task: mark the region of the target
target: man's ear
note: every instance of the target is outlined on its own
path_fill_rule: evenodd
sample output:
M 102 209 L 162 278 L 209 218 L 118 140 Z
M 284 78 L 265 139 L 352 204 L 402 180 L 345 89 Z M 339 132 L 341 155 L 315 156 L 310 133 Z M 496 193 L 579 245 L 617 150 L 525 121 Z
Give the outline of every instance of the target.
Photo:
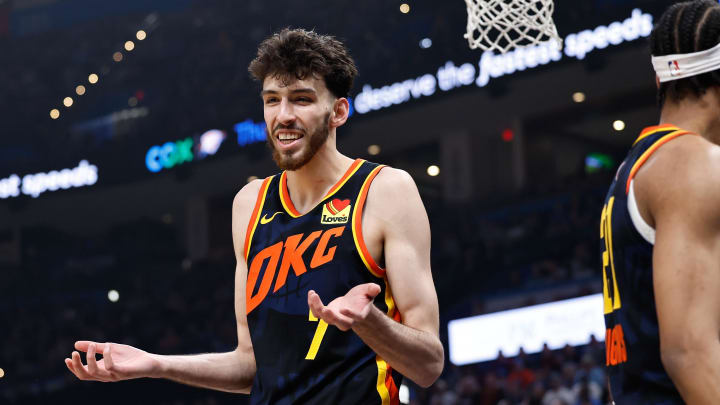
M 658 76 L 656 74 L 655 78 L 656 88 L 659 89 L 660 85 L 660 80 Z
M 339 98 L 334 101 L 329 124 L 332 128 L 336 128 L 342 126 L 347 120 L 349 116 L 349 108 L 350 108 L 348 100 L 345 98 Z

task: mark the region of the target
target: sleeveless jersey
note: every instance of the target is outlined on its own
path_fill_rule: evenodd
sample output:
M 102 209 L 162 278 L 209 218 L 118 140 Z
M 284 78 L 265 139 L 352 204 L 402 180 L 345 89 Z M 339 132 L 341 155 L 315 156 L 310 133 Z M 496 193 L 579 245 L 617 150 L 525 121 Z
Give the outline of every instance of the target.
M 302 215 L 294 208 L 287 186 L 287 172 L 264 179 L 246 234 L 244 251 L 248 266 L 246 293 L 246 312 L 257 368 L 251 394 L 251 404 L 367 404 L 390 405 L 399 403 L 398 390 L 402 376 L 395 371 L 351 330 L 344 332 L 315 318 L 309 309 L 306 296 L 311 289 L 317 292 L 325 304 L 347 293 L 351 288 L 363 283 L 374 282 L 383 288 L 374 301 L 375 306 L 397 321 L 401 321 L 385 273 L 369 254 L 362 236 L 362 212 L 371 182 L 384 166 L 357 159 L 315 208 Z
M 601 243 L 603 278 L 604 314 L 606 329 L 606 363 L 609 373 L 611 393 L 616 405 L 673 404 L 683 404 L 681 397 L 662 365 L 660 354 L 658 322 L 654 297 L 652 260 L 653 244 L 643 237 L 634 225 L 631 210 L 636 206 L 629 207 L 628 202 L 632 180 L 637 172 L 652 154 L 665 143 L 675 138 L 690 133 L 670 125 L 662 125 L 644 129 L 620 166 L 607 195 L 601 216 Z

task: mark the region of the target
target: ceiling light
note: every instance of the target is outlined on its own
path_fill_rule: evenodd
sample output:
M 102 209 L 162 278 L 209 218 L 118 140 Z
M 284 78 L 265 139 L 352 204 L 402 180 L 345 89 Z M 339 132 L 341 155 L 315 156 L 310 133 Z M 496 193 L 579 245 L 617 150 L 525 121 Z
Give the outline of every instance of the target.
M 59 110 L 57 109 L 52 109 L 50 112 L 50 117 L 54 120 L 58 118 L 59 118 L 60 114 Z
M 425 38 L 420 41 L 420 47 L 424 49 L 430 48 L 432 45 L 432 40 L 429 38 Z
M 116 290 L 110 290 L 107 295 L 110 302 L 117 302 L 119 299 L 119 292 Z
M 432 165 L 427 168 L 427 174 L 430 176 L 434 177 L 438 175 L 439 175 L 440 171 L 439 167 L 435 165 Z
M 368 152 L 369 154 L 374 156 L 379 154 L 381 150 L 380 146 L 378 145 L 373 144 L 368 147 Z
M 584 93 L 582 92 L 575 92 L 574 94 L 573 92 L 572 98 L 575 103 L 581 103 L 585 101 L 586 97 Z
M 113 59 L 115 62 L 119 62 L 122 61 L 123 57 L 123 54 L 120 52 L 118 51 L 113 54 Z
M 410 10 L 410 8 L 409 4 L 405 3 L 404 3 L 400 5 L 400 10 L 403 14 L 407 14 Z
M 65 97 L 63 100 L 63 104 L 67 107 L 71 107 L 73 104 L 73 99 L 70 97 Z
M 134 49 L 135 45 L 133 41 L 126 41 L 124 45 L 125 50 L 127 51 L 131 51 Z
M 88 82 L 92 84 L 94 84 L 98 82 L 98 75 L 94 73 L 93 73 L 88 76 Z
M 78 85 L 75 90 L 77 95 L 84 95 L 86 91 L 86 88 L 82 85 Z
M 625 129 L 626 125 L 624 121 L 620 120 L 615 120 L 613 123 L 613 128 L 617 131 L 621 131 Z
M 141 41 L 145 39 L 147 35 L 145 31 L 143 30 L 138 30 L 136 34 L 136 38 Z

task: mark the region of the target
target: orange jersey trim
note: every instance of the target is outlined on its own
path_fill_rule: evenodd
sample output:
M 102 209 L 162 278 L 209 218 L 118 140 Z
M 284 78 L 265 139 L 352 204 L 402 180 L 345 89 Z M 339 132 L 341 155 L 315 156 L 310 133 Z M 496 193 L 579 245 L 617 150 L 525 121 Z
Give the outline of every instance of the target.
M 286 170 L 282 172 L 280 182 L 280 196 L 281 202 L 288 214 L 294 218 L 297 218 L 303 215 L 295 207 L 290 197 L 287 185 L 287 177 Z M 355 174 L 364 161 L 363 159 L 356 159 L 345 173 L 340 179 L 318 203 L 318 205 L 328 198 L 335 194 L 348 180 L 351 176 Z
M 370 254 L 365 244 L 362 232 L 362 215 L 364 206 L 370 186 L 373 180 L 379 172 L 385 166 L 381 165 L 372 170 L 362 185 L 360 193 L 353 208 L 352 225 L 353 236 L 357 250 L 363 262 L 368 270 L 376 277 L 381 278 L 385 277 L 385 270 L 377 264 Z
M 246 261 L 248 259 L 251 242 L 260 217 L 260 212 L 265 200 L 269 186 L 273 176 L 272 176 L 265 179 L 262 184 L 259 191 L 255 206 L 249 221 L 244 244 L 244 254 Z
M 294 218 L 300 217 L 301 215 L 295 208 L 289 195 L 287 184 L 287 176 L 285 171 L 283 171 L 279 183 L 280 191 L 279 195 L 280 195 L 281 202 L 288 214 Z
M 399 405 L 399 390 L 392 376 L 392 367 L 383 360 L 380 356 L 376 356 L 376 362 L 378 369 L 378 375 L 376 388 L 382 400 L 382 405 Z M 386 287 L 385 294 L 385 302 L 388 308 L 387 315 L 396 321 L 401 323 L 401 316 L 395 305 L 390 286 L 386 278 L 384 279 Z
M 633 179 L 639 170 L 653 153 L 661 146 L 671 140 L 683 135 L 692 134 L 691 132 L 683 130 L 677 130 L 662 137 L 643 153 L 634 164 L 630 172 L 626 185 L 626 194 L 629 194 L 630 189 L 630 185 Z
M 679 128 L 674 125 L 670 124 L 665 124 L 661 125 L 651 126 L 644 129 L 639 136 L 634 142 L 633 145 L 637 144 L 639 142 L 643 139 L 651 135 L 661 131 L 670 130 L 679 130 Z

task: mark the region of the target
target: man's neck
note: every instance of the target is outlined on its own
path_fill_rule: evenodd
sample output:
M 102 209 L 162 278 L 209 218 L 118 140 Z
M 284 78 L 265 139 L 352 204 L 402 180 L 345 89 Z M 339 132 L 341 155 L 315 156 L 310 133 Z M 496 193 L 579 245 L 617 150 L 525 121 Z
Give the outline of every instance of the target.
M 713 89 L 709 89 L 703 96 L 696 98 L 688 97 L 676 102 L 666 101 L 661 113 L 660 124 L 672 124 L 677 126 L 682 129 L 696 133 L 702 136 L 710 142 L 720 145 L 720 102 L 716 93 Z
M 353 159 L 343 155 L 330 142 L 326 143 L 307 164 L 295 171 L 287 171 L 287 185 L 294 206 L 299 212 L 304 213 L 313 208 L 340 179 L 353 163 Z

